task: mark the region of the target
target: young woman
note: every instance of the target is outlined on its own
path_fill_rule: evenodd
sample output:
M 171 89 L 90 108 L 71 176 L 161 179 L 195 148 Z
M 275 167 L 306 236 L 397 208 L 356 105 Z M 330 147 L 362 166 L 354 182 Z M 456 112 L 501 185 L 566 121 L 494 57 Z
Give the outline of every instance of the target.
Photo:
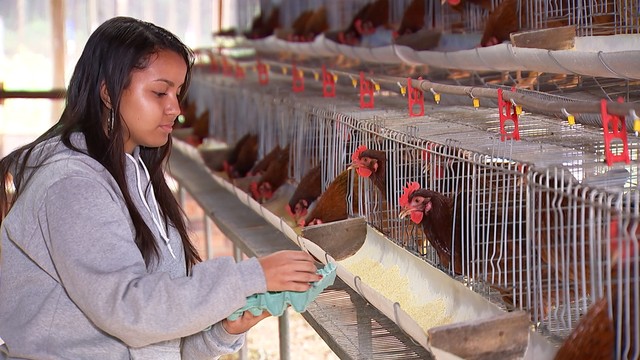
M 301 251 L 284 251 L 235 263 L 230 257 L 201 261 L 189 238 L 182 211 L 164 180 L 163 166 L 171 148 L 171 130 L 179 111 L 179 103 L 189 84 L 193 55 L 173 34 L 152 24 L 127 17 L 116 17 L 104 23 L 90 36 L 69 83 L 65 109 L 58 123 L 33 142 L 15 151 L 0 161 L 0 208 L 0 336 L 6 343 L 0 347 L 0 358 L 57 359 L 206 359 L 239 350 L 244 341 L 243 333 L 268 315 L 253 316 L 248 312 L 235 322 L 225 318 L 244 304 L 246 296 L 267 291 L 304 291 L 320 279 L 311 256 Z

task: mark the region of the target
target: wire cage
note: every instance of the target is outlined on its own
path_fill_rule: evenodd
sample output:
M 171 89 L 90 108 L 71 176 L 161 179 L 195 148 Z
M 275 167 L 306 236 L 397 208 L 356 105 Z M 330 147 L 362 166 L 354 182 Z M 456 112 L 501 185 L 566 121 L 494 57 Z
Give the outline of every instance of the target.
M 269 115 L 271 111 L 264 111 L 264 105 L 268 106 L 268 102 L 261 101 L 260 95 L 246 90 L 238 94 L 235 89 L 228 88 L 225 84 L 217 85 L 212 85 L 215 89 L 216 95 L 203 101 L 212 101 L 209 124 L 209 134 L 216 134 L 216 139 L 225 142 L 229 144 L 233 144 L 243 136 L 248 133 L 259 134 L 259 119 L 265 119 L 265 115 Z M 243 119 L 241 122 L 235 119 Z M 271 117 L 266 116 L 267 120 Z
M 338 30 L 347 28 L 354 17 L 365 5 L 373 3 L 377 0 L 328 1 L 324 0 L 310 0 L 306 1 L 292 0 L 282 0 L 276 4 L 262 0 L 258 4 L 256 0 L 242 0 L 241 5 L 237 6 L 236 10 L 239 23 L 250 25 L 253 18 L 261 11 L 267 15 L 275 6 L 279 6 L 281 27 L 285 29 L 290 28 L 296 19 L 305 11 L 314 10 L 322 6 L 326 9 L 328 26 L 332 30 Z M 490 6 L 488 7 L 469 2 L 464 2 L 459 6 L 453 7 L 439 0 L 424 0 L 424 23 L 426 29 L 437 29 L 445 32 L 466 33 L 483 31 L 485 18 L 489 13 L 501 0 L 491 0 L 487 2 Z M 400 24 L 407 8 L 414 0 L 394 0 L 388 2 L 388 15 L 386 21 L 389 26 L 397 28 Z M 242 28 L 248 30 L 247 25 Z
M 601 299 L 607 302 L 608 313 L 612 320 L 617 341 L 615 353 L 617 359 L 637 358 L 639 347 L 637 309 L 638 299 L 638 205 L 639 195 L 637 191 L 614 193 L 583 186 L 568 172 L 555 169 L 540 172 L 532 171 L 530 178 L 532 203 L 529 221 L 530 241 L 528 250 L 532 260 L 529 278 L 532 288 L 530 300 L 533 320 L 541 331 L 557 339 L 564 339 L 582 326 L 590 308 Z
M 613 321 L 615 334 L 615 355 L 617 359 L 631 359 L 640 357 L 640 315 L 637 309 L 640 302 L 640 244 L 638 235 L 640 216 L 640 195 L 626 192 L 619 201 L 620 220 L 614 223 L 611 241 L 610 283 L 605 285 L 604 299 L 608 302 L 608 313 Z
M 572 176 L 556 169 L 532 174 L 531 248 L 534 291 L 532 300 L 534 321 L 540 322 L 543 329 L 562 337 L 567 336 L 582 314 L 595 298 L 602 296 L 606 267 L 607 252 L 605 246 L 609 240 L 613 218 L 611 199 L 601 192 L 582 187 L 574 181 Z
M 249 131 L 258 132 L 263 155 L 275 145 L 291 145 L 291 181 L 298 182 L 314 166 L 321 165 L 323 190 L 352 163 L 351 155 L 362 146 L 385 153 L 386 163 L 383 188 L 378 187 L 372 179 L 353 175 L 345 199 L 351 216 L 362 216 L 390 240 L 464 283 L 468 287 L 507 310 L 520 309 L 530 312 L 535 327 L 542 333 L 559 342 L 574 333 L 597 302 L 606 298 L 608 315 L 615 325 L 616 353 L 619 358 L 637 358 L 639 321 L 634 310 L 638 303 L 638 221 L 639 217 L 638 166 L 639 139 L 631 137 L 629 141 L 630 164 L 605 165 L 602 130 L 567 123 L 534 114 L 525 113 L 519 127 L 523 140 L 502 140 L 499 134 L 499 117 L 495 109 L 475 108 L 459 106 L 428 108 L 425 115 L 408 117 L 405 98 L 396 94 L 376 94 L 376 109 L 363 109 L 357 105 L 357 89 L 340 87 L 335 98 L 320 98 L 321 84 L 308 82 L 305 92 L 292 93 L 289 77 L 274 75 L 268 86 L 259 87 L 249 79 L 231 84 L 225 77 L 217 76 L 204 86 L 202 81 L 195 81 L 193 97 L 212 110 L 209 133 L 230 143 Z M 452 239 L 453 251 L 460 253 L 444 262 L 421 227 L 407 219 L 401 219 L 399 198 L 407 184 L 413 181 L 450 199 L 454 210 Z
M 409 126 L 401 125 L 401 131 L 392 131 L 394 124 L 388 124 L 384 131 L 373 131 L 374 136 L 386 135 L 385 148 L 388 158 L 387 179 L 391 180 L 387 186 L 386 211 L 382 217 L 388 219 L 383 225 L 381 231 L 402 246 L 464 282 L 471 288 L 506 308 L 526 308 L 526 279 L 525 226 L 526 208 L 525 163 L 509 160 L 507 152 L 509 147 L 503 143 L 495 143 L 492 153 L 479 153 L 462 148 L 460 142 L 450 138 L 442 143 L 424 140 L 428 132 L 434 133 L 442 131 L 442 124 L 430 122 L 414 124 Z M 397 219 L 401 208 L 397 197 L 410 182 L 417 182 L 421 187 L 436 191 L 452 200 L 453 216 L 453 237 L 459 241 L 453 241 L 451 252 L 460 254 L 443 265 L 424 233 L 416 226 L 405 220 Z M 368 213 L 375 213 L 378 204 L 369 207 Z
M 640 31 L 639 23 L 638 0 L 518 0 L 519 18 L 522 29 L 541 29 L 566 25 L 575 25 L 577 36 L 588 36 L 622 34 L 636 34 Z
M 515 4 L 514 24 L 519 31 L 546 29 L 562 26 L 575 26 L 577 36 L 583 37 L 618 34 L 640 34 L 640 8 L 637 0 L 506 0 Z M 262 10 L 266 15 L 278 4 L 280 11 L 280 25 L 282 29 L 290 29 L 295 20 L 304 12 L 325 7 L 329 29 L 333 31 L 346 28 L 361 8 L 367 4 L 373 4 L 375 0 L 334 1 L 318 0 L 299 1 L 295 0 L 282 0 L 278 2 L 251 0 L 242 0 L 234 9 L 241 29 L 246 30 L 251 26 L 251 22 Z M 504 0 L 463 1 L 455 5 L 439 0 L 424 0 L 424 28 L 440 30 L 444 33 L 482 34 L 489 14 L 497 8 Z M 387 24 L 393 28 L 398 28 L 407 7 L 411 4 L 412 0 L 395 0 L 388 2 Z

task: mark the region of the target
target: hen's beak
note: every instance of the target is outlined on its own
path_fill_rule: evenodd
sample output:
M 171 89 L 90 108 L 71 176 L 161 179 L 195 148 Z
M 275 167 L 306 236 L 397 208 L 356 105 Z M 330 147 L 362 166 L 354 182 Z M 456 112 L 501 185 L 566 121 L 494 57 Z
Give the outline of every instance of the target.
M 407 207 L 409 208 L 404 208 L 399 214 L 399 218 L 404 218 L 410 216 L 410 215 L 414 210 L 413 208 Z

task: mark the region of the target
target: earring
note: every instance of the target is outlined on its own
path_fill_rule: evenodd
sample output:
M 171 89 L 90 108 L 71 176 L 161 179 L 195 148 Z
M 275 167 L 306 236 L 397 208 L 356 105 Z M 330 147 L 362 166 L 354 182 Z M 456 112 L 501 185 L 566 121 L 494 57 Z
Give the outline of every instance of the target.
M 114 123 L 114 113 L 113 109 L 110 109 L 108 123 L 108 132 L 110 135 L 113 131 Z

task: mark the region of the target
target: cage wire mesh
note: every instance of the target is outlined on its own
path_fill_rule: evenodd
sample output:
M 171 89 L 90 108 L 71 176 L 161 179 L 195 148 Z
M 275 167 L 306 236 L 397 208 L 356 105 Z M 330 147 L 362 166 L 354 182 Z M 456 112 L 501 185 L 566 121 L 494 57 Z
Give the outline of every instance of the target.
M 635 34 L 639 33 L 638 21 L 639 17 L 637 0 L 522 0 L 518 0 L 518 7 L 520 15 L 519 20 L 523 29 L 542 29 L 558 26 L 575 25 L 577 36 L 587 36 L 621 34 Z
M 634 358 L 638 356 L 638 322 L 636 309 L 638 302 L 638 204 L 639 196 L 637 191 L 609 192 L 583 186 L 577 182 L 571 173 L 556 169 L 539 172 L 533 171 L 531 177 L 531 198 L 533 203 L 530 221 L 532 265 L 533 273 L 531 277 L 534 295 L 531 299 L 533 320 L 539 323 L 539 330 L 561 340 L 577 327 L 581 318 L 595 301 L 604 297 L 608 303 L 609 314 L 613 319 L 617 337 L 615 359 Z
M 571 25 L 576 27 L 576 36 L 591 36 L 617 34 L 640 34 L 640 14 L 638 0 L 513 0 L 517 2 L 517 20 L 519 30 L 534 30 Z M 253 20 L 262 11 L 266 16 L 275 6 L 279 6 L 281 27 L 287 30 L 304 11 L 315 10 L 322 6 L 327 10 L 327 20 L 331 30 L 338 30 L 346 28 L 360 9 L 367 4 L 372 4 L 375 0 L 332 1 L 320 0 L 282 0 L 278 1 L 252 0 L 240 0 L 235 9 L 239 29 L 248 30 L 251 26 Z M 440 30 L 447 33 L 482 33 L 488 16 L 503 0 L 484 1 L 480 3 L 464 2 L 460 5 L 452 6 L 439 0 L 425 0 L 425 27 Z M 404 12 L 412 0 L 395 0 L 389 2 L 388 23 L 396 28 L 400 23 Z
M 305 93 L 292 93 L 289 78 L 274 76 L 269 85 L 261 87 L 250 81 L 230 84 L 221 77 L 207 78 L 205 87 L 197 81 L 194 88 L 207 94 L 193 94 L 210 109 L 210 134 L 231 144 L 248 131 L 259 133 L 262 154 L 277 144 L 291 146 L 293 182 L 299 181 L 311 167 L 322 165 L 323 190 L 351 164 L 351 155 L 361 145 L 383 152 L 387 159 L 384 190 L 376 187 L 370 179 L 352 176 L 351 186 L 345 201 L 352 203 L 351 216 L 362 216 L 392 241 L 456 278 L 473 290 L 508 310 L 521 309 L 529 312 L 537 329 L 551 339 L 560 341 L 576 328 L 596 299 L 607 298 L 610 315 L 616 326 L 616 357 L 633 358 L 639 350 L 637 307 L 639 294 L 638 283 L 638 151 L 640 143 L 636 137 L 629 137 L 630 164 L 605 165 L 602 130 L 580 125 L 570 126 L 563 121 L 525 112 L 520 121 L 521 141 L 500 141 L 497 109 L 463 107 L 428 107 L 425 116 L 407 117 L 406 98 L 398 96 L 376 96 L 376 109 L 361 109 L 357 103 L 357 90 L 339 88 L 337 97 L 328 99 L 319 96 L 321 85 L 309 82 Z M 459 237 L 459 262 L 454 257 L 446 267 L 420 226 L 399 218 L 400 206 L 398 199 L 407 183 L 414 181 L 451 199 L 454 211 L 453 238 Z M 614 144 L 614 151 L 620 151 L 622 144 Z

